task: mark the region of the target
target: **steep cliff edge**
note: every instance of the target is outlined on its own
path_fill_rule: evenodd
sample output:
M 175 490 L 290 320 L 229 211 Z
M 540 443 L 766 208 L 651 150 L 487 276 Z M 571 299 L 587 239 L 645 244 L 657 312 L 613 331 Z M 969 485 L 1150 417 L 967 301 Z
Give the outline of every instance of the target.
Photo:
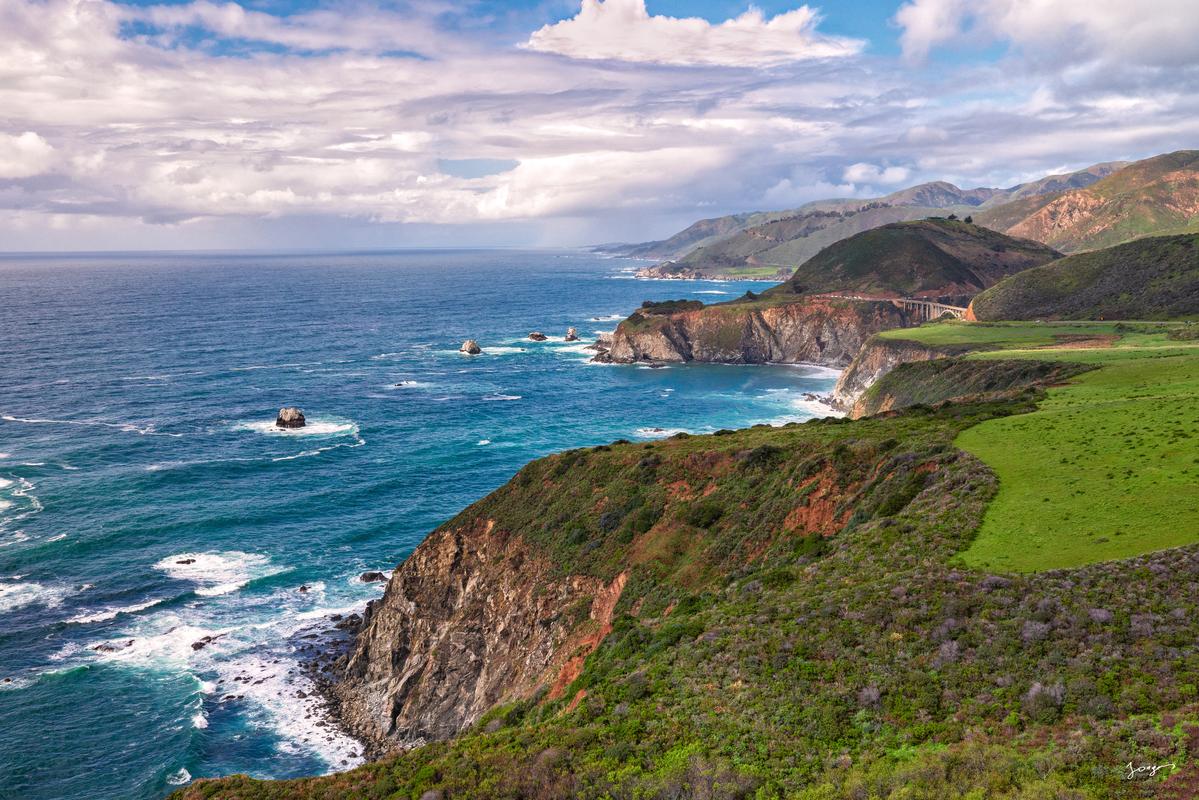
M 429 536 L 394 574 L 382 599 L 371 605 L 335 690 L 344 724 L 377 751 L 449 738 L 496 704 L 527 698 L 539 686 L 559 680 L 569 658 L 587 654 L 600 642 L 624 583 L 620 575 L 609 584 L 594 577 L 556 575 L 548 559 L 520 536 L 484 517 L 469 516 Z
M 874 336 L 867 341 L 840 376 L 833 390 L 833 402 L 841 411 L 850 412 L 859 398 L 875 383 L 900 364 L 917 361 L 926 361 L 943 357 L 948 353 L 917 342 Z
M 621 363 L 648 362 L 704 362 L 745 364 L 782 363 L 810 363 L 838 367 L 848 365 L 865 341 L 878 331 L 916 324 L 906 312 L 887 301 L 859 301 L 819 297 L 798 297 L 792 302 L 740 302 L 657 314 L 653 308 L 640 310 L 618 326 L 608 351 L 600 353 L 596 360 Z
M 433 532 L 393 574 L 384 597 L 370 605 L 352 651 L 338 664 L 339 681 L 333 689 L 344 725 L 367 742 L 372 755 L 449 739 L 482 722 L 497 708 L 574 710 L 595 684 L 586 675 L 587 661 L 623 619 L 663 620 L 694 594 L 719 589 L 730 575 L 823 551 L 823 541 L 870 519 L 878 508 L 899 509 L 925 477 L 911 474 L 916 462 L 875 446 L 841 447 L 835 419 L 817 425 L 758 429 L 711 437 L 677 437 L 660 443 L 615 445 L 568 452 L 530 463 L 514 479 Z M 748 501 L 775 498 L 764 508 Z

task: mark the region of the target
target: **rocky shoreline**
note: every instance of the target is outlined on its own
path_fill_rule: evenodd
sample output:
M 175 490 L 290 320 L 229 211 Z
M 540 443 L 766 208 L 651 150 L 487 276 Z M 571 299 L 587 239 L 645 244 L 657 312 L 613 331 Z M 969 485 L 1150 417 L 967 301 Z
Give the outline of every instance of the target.
M 335 690 L 340 681 L 340 670 L 354 645 L 363 623 L 363 615 L 352 613 L 344 617 L 340 614 L 331 614 L 327 620 L 330 624 L 324 628 L 299 634 L 294 642 L 301 672 L 311 681 L 315 691 L 309 695 L 297 689 L 297 698 L 317 699 L 319 707 L 326 712 L 327 719 L 316 722 L 318 727 L 325 728 L 335 725 L 338 732 L 361 744 L 363 758 L 368 761 L 376 760 L 387 752 L 358 735 L 344 723 L 340 699 Z

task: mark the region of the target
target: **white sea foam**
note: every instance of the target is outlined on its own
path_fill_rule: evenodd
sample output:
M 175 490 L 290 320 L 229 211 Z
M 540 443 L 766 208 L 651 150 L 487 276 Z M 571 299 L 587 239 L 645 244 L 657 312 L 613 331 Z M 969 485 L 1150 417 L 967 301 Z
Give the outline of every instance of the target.
M 12 507 L 13 505 L 13 501 L 0 499 L 0 512 Z
M 197 595 L 208 597 L 223 595 L 237 590 L 253 579 L 280 573 L 283 569 L 272 565 L 266 556 L 238 551 L 201 553 L 182 553 L 162 559 L 153 566 L 178 580 L 188 581 L 200 585 L 194 590 Z
M 228 688 L 254 705 L 264 721 L 285 737 L 282 747 L 295 752 L 306 751 L 318 755 L 330 768 L 343 769 L 362 763 L 361 746 L 354 740 L 340 732 L 329 716 L 312 682 L 304 675 L 290 672 L 288 663 L 261 656 L 248 656 L 222 666 L 221 673 Z M 229 678 L 235 674 L 246 675 L 252 679 L 231 684 Z M 301 691 L 306 697 L 297 697 Z
M 114 619 L 121 614 L 133 614 L 153 607 L 164 601 L 165 598 L 157 598 L 142 603 L 125 606 L 112 606 L 99 610 L 78 615 L 67 620 L 70 623 L 84 624 L 108 621 Z
M 213 630 L 189 624 L 179 624 L 157 634 L 141 635 L 126 635 L 113 638 L 92 647 L 92 652 L 101 660 L 146 669 L 178 668 L 184 667 L 207 650 L 218 647 L 221 640 L 217 638 L 204 649 L 197 650 L 191 645 L 206 638 L 220 637 L 227 634 L 229 630 Z
M 522 396 L 518 395 L 493 394 L 491 395 L 487 395 L 482 398 L 484 401 L 493 402 L 518 401 L 522 399 Z
M 718 290 L 700 290 L 694 292 L 695 294 L 716 295 L 725 295 L 729 294 L 729 292 Z
M 634 434 L 639 438 L 665 438 L 680 433 L 689 433 L 685 429 L 677 428 L 671 428 L 643 427 L 637 429 Z
M 25 532 L 21 530 L 17 530 L 11 534 L 7 540 L 0 542 L 0 547 L 5 547 L 23 543 L 31 540 L 31 537 Z
M 162 433 L 157 431 L 153 425 L 139 426 L 132 423 L 118 423 L 90 420 L 64 420 L 58 419 L 18 417 L 10 415 L 0 415 L 0 419 L 7 421 L 28 424 L 46 424 L 103 427 L 116 429 L 126 432 L 137 433 L 141 435 L 153 435 L 177 437 L 181 438 L 182 434 L 174 433 Z
M 45 540 L 47 543 L 51 543 L 63 540 L 67 538 L 67 534 L 58 534 L 50 537 Z
M 11 480 L 0 477 L 0 490 L 5 489 L 13 485 L 13 481 Z
M 59 586 L 49 586 L 35 582 L 18 582 L 12 583 L 0 582 L 0 612 L 8 612 L 31 605 L 37 604 L 49 608 L 58 607 L 70 592 L 66 588 Z
M 618 321 L 624 319 L 626 315 L 618 314 L 609 314 L 607 315 L 591 317 L 591 321 L 601 322 L 602 321 Z
M 358 425 L 352 421 L 325 419 L 318 419 L 307 422 L 302 428 L 282 428 L 277 426 L 274 421 L 257 421 L 240 423 L 234 426 L 235 430 L 253 431 L 258 433 L 282 436 L 324 436 L 357 435 L 358 431 Z
M 527 352 L 526 347 L 514 346 L 482 346 L 482 355 L 509 355 Z
M 166 780 L 168 784 L 177 786 L 189 783 L 192 779 L 190 772 L 185 768 L 180 767 L 180 769 L 168 776 Z
M 11 454 L 6 452 L 0 452 L 0 459 L 6 459 L 11 458 Z
M 478 447 L 479 446 L 484 446 L 489 445 L 491 444 L 491 440 L 487 439 L 482 439 L 477 442 Z
M 798 363 L 785 366 L 804 372 L 806 376 L 818 378 L 834 380 L 840 377 L 842 370 L 817 364 Z

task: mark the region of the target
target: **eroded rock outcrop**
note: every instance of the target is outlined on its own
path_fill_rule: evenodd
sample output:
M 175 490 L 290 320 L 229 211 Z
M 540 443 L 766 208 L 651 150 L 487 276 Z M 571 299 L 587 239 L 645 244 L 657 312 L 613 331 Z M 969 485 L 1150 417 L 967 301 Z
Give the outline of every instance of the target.
M 601 351 L 596 360 L 625 363 L 644 361 L 654 362 L 775 363 L 810 363 L 838 367 L 847 366 L 872 334 L 883 330 L 917 324 L 906 312 L 889 301 L 860 301 L 827 297 L 803 297 L 787 303 L 732 303 L 662 314 L 638 312 L 620 324 L 606 353 Z
M 476 341 L 472 339 L 469 339 L 464 341 L 464 342 L 460 348 L 460 352 L 470 355 L 477 355 L 482 353 L 482 349 Z
M 275 425 L 281 428 L 300 428 L 305 426 L 306 422 L 303 412 L 298 407 L 283 407 L 278 413 Z
M 369 604 L 356 645 L 343 665 L 341 681 L 334 690 L 344 724 L 376 752 L 448 738 L 470 725 L 497 703 L 529 697 L 540 688 L 550 690 L 570 684 L 583 660 L 606 635 L 626 578 L 622 574 L 609 584 L 595 577 L 559 575 L 549 561 L 519 535 L 498 528 L 493 520 L 477 519 L 461 527 L 439 529 L 429 536 L 395 572 L 382 599 Z M 580 604 L 591 609 L 581 620 L 562 611 Z

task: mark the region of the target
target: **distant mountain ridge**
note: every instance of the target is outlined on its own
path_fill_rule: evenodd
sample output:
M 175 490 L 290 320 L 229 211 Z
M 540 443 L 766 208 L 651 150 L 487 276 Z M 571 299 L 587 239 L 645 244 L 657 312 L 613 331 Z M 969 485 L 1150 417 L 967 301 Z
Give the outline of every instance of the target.
M 665 262 L 640 273 L 645 277 L 711 277 L 785 279 L 794 268 L 829 245 L 860 232 L 888 224 L 953 213 L 965 215 L 1009 203 L 1091 185 L 1125 166 L 1125 162 L 1108 162 L 1067 174 L 1053 175 L 1005 189 L 985 188 L 963 189 L 944 181 L 923 183 L 874 199 L 834 199 L 813 202 L 792 210 L 748 213 L 702 220 L 667 239 L 655 242 L 605 247 L 606 252 L 637 257 L 661 259 Z
M 977 215 L 980 223 L 1016 236 L 1035 239 L 1067 252 L 1078 252 L 1112 246 L 1146 236 L 1177 234 L 1199 231 L 1199 150 L 1185 150 L 1162 155 L 1136 162 L 1085 187 L 1076 187 L 1028 198 Z

